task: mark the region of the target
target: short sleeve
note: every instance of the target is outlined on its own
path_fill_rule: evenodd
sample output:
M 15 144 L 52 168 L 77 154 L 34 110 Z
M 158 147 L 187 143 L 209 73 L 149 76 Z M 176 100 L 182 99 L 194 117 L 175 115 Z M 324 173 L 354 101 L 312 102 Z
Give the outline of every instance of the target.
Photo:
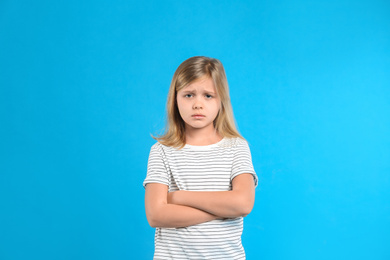
M 162 148 L 160 143 L 155 143 L 151 148 L 148 161 L 147 171 L 147 175 L 143 183 L 143 186 L 146 187 L 146 184 L 151 183 L 160 183 L 169 186 L 169 176 L 167 168 L 165 163 L 165 159 L 164 152 Z
M 234 146 L 233 151 L 233 160 L 232 167 L 231 180 L 237 176 L 244 173 L 249 173 L 253 175 L 254 178 L 255 188 L 258 184 L 258 178 L 253 167 L 251 154 L 249 146 L 246 140 L 240 139 L 237 140 L 237 145 Z

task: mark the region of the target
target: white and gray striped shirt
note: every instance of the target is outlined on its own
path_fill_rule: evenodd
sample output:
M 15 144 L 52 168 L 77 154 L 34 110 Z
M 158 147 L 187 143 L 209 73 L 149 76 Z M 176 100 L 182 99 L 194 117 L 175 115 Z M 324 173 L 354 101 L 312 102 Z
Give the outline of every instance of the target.
M 240 138 L 225 138 L 215 144 L 203 146 L 186 145 L 181 150 L 157 143 L 151 147 L 148 164 L 147 175 L 143 185 L 150 183 L 160 183 L 168 186 L 170 192 L 179 190 L 200 191 L 224 191 L 231 190 L 233 178 L 244 173 L 251 173 L 254 177 L 256 187 L 258 180 L 252 164 L 251 153 L 247 142 Z M 245 253 L 241 241 L 243 226 L 243 217 L 231 219 L 217 220 L 182 228 L 156 228 L 155 239 L 155 250 L 154 259 L 245 259 Z

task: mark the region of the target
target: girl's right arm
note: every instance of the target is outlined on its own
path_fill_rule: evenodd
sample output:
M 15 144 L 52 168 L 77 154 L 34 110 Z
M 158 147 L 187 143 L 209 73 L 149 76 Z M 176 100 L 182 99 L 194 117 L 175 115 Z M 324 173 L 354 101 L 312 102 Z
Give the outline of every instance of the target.
M 163 184 L 157 183 L 148 183 L 145 188 L 146 189 L 145 196 L 145 207 L 147 219 L 151 227 L 157 227 L 172 228 L 185 227 L 202 223 L 210 221 L 219 218 L 219 217 L 198 209 L 186 206 L 172 204 L 168 204 L 167 200 L 168 190 L 168 186 Z

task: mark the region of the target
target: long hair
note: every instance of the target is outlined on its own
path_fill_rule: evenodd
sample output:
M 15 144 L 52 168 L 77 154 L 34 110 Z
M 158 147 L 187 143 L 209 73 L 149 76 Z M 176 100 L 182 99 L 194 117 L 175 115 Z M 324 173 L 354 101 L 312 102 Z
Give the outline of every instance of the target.
M 174 74 L 171 82 L 167 100 L 167 120 L 164 134 L 157 137 L 151 136 L 163 145 L 181 148 L 186 144 L 185 133 L 185 124 L 179 113 L 177 102 L 177 92 L 184 88 L 195 81 L 205 76 L 210 77 L 213 81 L 218 96 L 219 96 L 221 103 L 220 109 L 213 123 L 215 129 L 221 136 L 230 138 L 235 137 L 242 137 L 237 130 L 233 114 L 229 93 L 228 83 L 223 65 L 218 59 L 201 56 L 195 56 L 184 61 L 177 69 Z

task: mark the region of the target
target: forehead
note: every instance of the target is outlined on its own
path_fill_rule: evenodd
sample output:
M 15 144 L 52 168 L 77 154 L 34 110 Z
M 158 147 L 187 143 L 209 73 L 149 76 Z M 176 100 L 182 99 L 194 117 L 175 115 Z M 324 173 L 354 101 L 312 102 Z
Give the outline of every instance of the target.
M 213 82 L 212 78 L 208 77 L 203 77 L 189 84 L 185 87 L 180 90 L 179 91 L 179 92 L 184 91 L 195 91 L 193 92 L 199 91 L 216 92 L 216 89 Z

